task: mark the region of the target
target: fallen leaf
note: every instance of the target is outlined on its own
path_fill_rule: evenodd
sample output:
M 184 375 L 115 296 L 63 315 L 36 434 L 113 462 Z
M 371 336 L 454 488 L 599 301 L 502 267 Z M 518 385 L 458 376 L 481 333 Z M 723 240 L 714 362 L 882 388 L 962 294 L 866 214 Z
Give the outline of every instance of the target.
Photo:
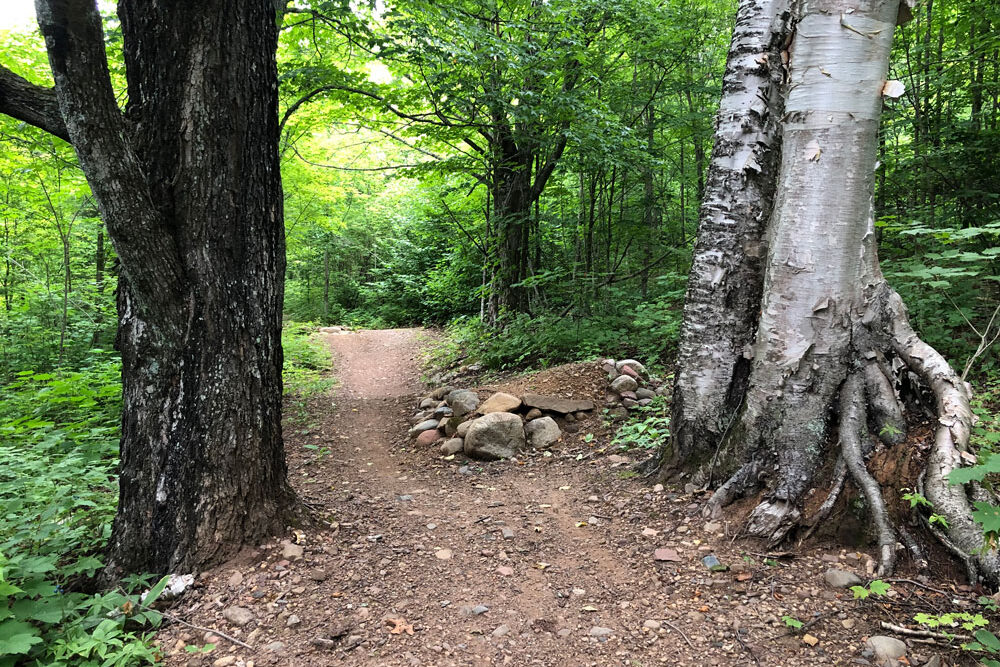
M 682 559 L 675 549 L 669 548 L 662 548 L 654 550 L 654 560 L 659 561 L 680 562 Z
M 409 635 L 414 635 L 414 629 L 412 624 L 408 624 L 404 618 L 386 618 L 386 624 L 392 624 L 394 627 L 389 630 L 390 634 L 401 634 L 405 633 Z
M 588 526 L 588 523 L 584 521 L 580 521 L 575 524 L 576 527 L 584 527 Z

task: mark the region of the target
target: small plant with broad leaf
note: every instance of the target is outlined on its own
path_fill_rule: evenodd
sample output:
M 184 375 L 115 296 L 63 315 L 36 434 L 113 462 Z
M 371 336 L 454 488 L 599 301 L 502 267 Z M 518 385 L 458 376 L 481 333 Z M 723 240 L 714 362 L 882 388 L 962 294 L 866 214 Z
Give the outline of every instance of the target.
M 885 597 L 891 589 L 891 585 L 881 580 L 873 580 L 866 586 L 854 586 L 850 587 L 855 600 L 865 600 L 872 595 L 879 597 Z
M 634 448 L 645 449 L 654 449 L 660 446 L 669 435 L 670 415 L 669 405 L 664 397 L 655 397 L 651 405 L 644 407 L 638 407 L 633 409 L 628 420 L 620 426 L 609 444 L 623 450 Z

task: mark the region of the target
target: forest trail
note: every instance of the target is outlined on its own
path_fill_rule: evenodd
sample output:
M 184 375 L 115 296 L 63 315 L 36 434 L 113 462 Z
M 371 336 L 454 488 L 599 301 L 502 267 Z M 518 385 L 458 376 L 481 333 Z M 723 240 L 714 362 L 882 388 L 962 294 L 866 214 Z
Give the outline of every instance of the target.
M 867 634 L 878 634 L 877 622 L 844 591 L 827 588 L 822 573 L 832 566 L 863 573 L 869 556 L 834 550 L 797 550 L 795 559 L 769 562 L 732 537 L 729 523 L 705 523 L 696 496 L 657 487 L 635 477 L 629 466 L 645 454 L 620 456 L 584 441 L 587 431 L 607 435 L 604 425 L 594 416 L 549 453 L 529 453 L 519 462 L 476 463 L 459 456 L 447 461 L 434 449 L 415 450 L 405 435 L 421 389 L 418 357 L 428 333 L 418 329 L 326 333 L 339 383 L 332 394 L 311 406 L 309 423 L 285 426 L 291 479 L 303 500 L 331 524 L 328 529 L 306 528 L 266 544 L 199 578 L 199 588 L 172 611 L 194 625 L 221 630 L 252 649 L 203 632 L 172 626 L 159 634 L 170 665 L 437 666 L 537 665 L 564 667 L 619 665 L 793 665 L 844 664 L 861 654 Z M 785 628 L 783 614 L 808 624 L 815 647 Z M 711 553 L 730 566 L 730 572 L 711 572 L 700 560 Z M 186 653 L 184 645 L 199 646 L 209 641 L 217 646 L 205 655 Z M 533 387 L 536 376 L 512 379 L 519 388 Z M 238 620 L 234 607 L 248 612 Z

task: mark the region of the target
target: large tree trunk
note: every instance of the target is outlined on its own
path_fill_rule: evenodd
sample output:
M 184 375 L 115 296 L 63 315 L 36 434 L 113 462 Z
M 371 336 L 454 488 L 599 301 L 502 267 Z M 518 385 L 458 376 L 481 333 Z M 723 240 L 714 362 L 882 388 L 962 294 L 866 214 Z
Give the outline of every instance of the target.
M 783 106 L 781 87 L 783 75 L 782 54 L 789 38 L 786 0 L 749 0 L 741 1 L 727 63 L 713 149 L 685 301 L 673 402 L 673 449 L 666 462 L 710 459 L 736 412 L 745 389 L 749 366 L 747 352 L 752 341 L 761 295 L 762 262 L 765 251 L 763 233 L 771 212 L 780 147 L 779 121 Z
M 125 119 L 117 111 L 104 58 L 100 22 L 93 0 L 37 0 L 40 27 L 46 38 L 61 115 L 99 205 L 121 263 L 118 302 L 124 390 L 121 449 L 120 502 L 109 547 L 108 575 L 142 571 L 196 571 L 283 527 L 295 496 L 287 483 L 281 428 L 281 320 L 284 262 L 282 203 L 277 146 L 276 21 L 272 0 L 217 0 L 150 4 L 141 0 L 119 0 L 130 102 Z
M 983 534 L 972 521 L 967 490 L 949 484 L 945 476 L 959 466 L 972 422 L 968 390 L 948 364 L 914 334 L 900 299 L 888 286 L 878 268 L 871 205 L 878 145 L 877 136 L 892 37 L 900 1 L 826 0 L 802 4 L 791 46 L 777 191 L 771 218 L 759 240 L 766 242 L 767 253 L 759 309 L 753 305 L 741 331 L 756 324 L 755 342 L 744 356 L 752 361 L 744 391 L 732 346 L 693 353 L 682 349 L 678 378 L 679 416 L 674 455 L 726 480 L 710 499 L 705 512 L 712 515 L 738 496 L 763 487 L 763 499 L 749 516 L 748 532 L 777 542 L 801 521 L 800 505 L 824 459 L 838 459 L 834 497 L 841 481 L 848 473 L 867 499 L 879 540 L 880 575 L 893 569 L 898 539 L 878 486 L 865 467 L 864 458 L 875 444 L 868 423 L 887 440 L 897 440 L 905 422 L 886 357 L 895 357 L 923 380 L 938 398 L 938 432 L 927 464 L 926 495 L 948 521 L 948 543 L 965 558 L 971 574 L 996 582 L 999 570 L 996 552 L 982 552 Z M 738 408 L 734 422 L 691 423 L 689 401 L 699 383 L 728 391 L 709 399 L 712 410 Z M 735 247 L 723 233 L 702 240 L 710 247 L 721 237 L 715 261 L 735 264 L 759 243 Z M 726 272 L 717 270 L 715 284 L 696 261 L 691 284 L 708 291 L 719 289 Z M 839 450 L 830 449 L 831 423 L 839 411 Z M 704 312 L 688 307 L 684 313 L 696 323 L 707 320 Z M 694 306 L 712 309 L 711 302 L 703 299 Z M 981 499 L 984 491 L 972 488 L 973 497 Z M 739 294 L 752 294 L 752 288 L 743 287 Z M 747 304 L 737 303 L 746 317 Z

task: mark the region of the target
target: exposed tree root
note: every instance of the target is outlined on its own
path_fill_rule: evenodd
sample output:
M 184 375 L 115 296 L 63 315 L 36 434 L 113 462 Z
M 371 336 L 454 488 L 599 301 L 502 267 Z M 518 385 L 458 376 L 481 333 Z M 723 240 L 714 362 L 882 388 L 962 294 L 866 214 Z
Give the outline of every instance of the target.
M 752 489 L 759 485 L 759 466 L 754 460 L 743 466 L 721 486 L 715 491 L 703 509 L 702 514 L 708 518 L 718 518 L 721 514 L 723 508 L 740 497 L 744 496 Z
M 832 485 L 827 497 L 815 514 L 810 520 L 811 524 L 809 528 L 802 539 L 808 539 L 823 523 L 831 513 L 845 486 L 848 472 L 843 456 L 839 456 L 835 465 Z
M 840 441 L 843 459 L 855 482 L 866 498 L 878 534 L 879 552 L 879 564 L 877 575 L 881 577 L 891 575 L 895 564 L 896 538 L 879 485 L 871 476 L 865 465 L 862 442 L 868 438 L 865 415 L 865 401 L 862 380 L 858 373 L 854 372 L 849 375 L 841 391 Z

